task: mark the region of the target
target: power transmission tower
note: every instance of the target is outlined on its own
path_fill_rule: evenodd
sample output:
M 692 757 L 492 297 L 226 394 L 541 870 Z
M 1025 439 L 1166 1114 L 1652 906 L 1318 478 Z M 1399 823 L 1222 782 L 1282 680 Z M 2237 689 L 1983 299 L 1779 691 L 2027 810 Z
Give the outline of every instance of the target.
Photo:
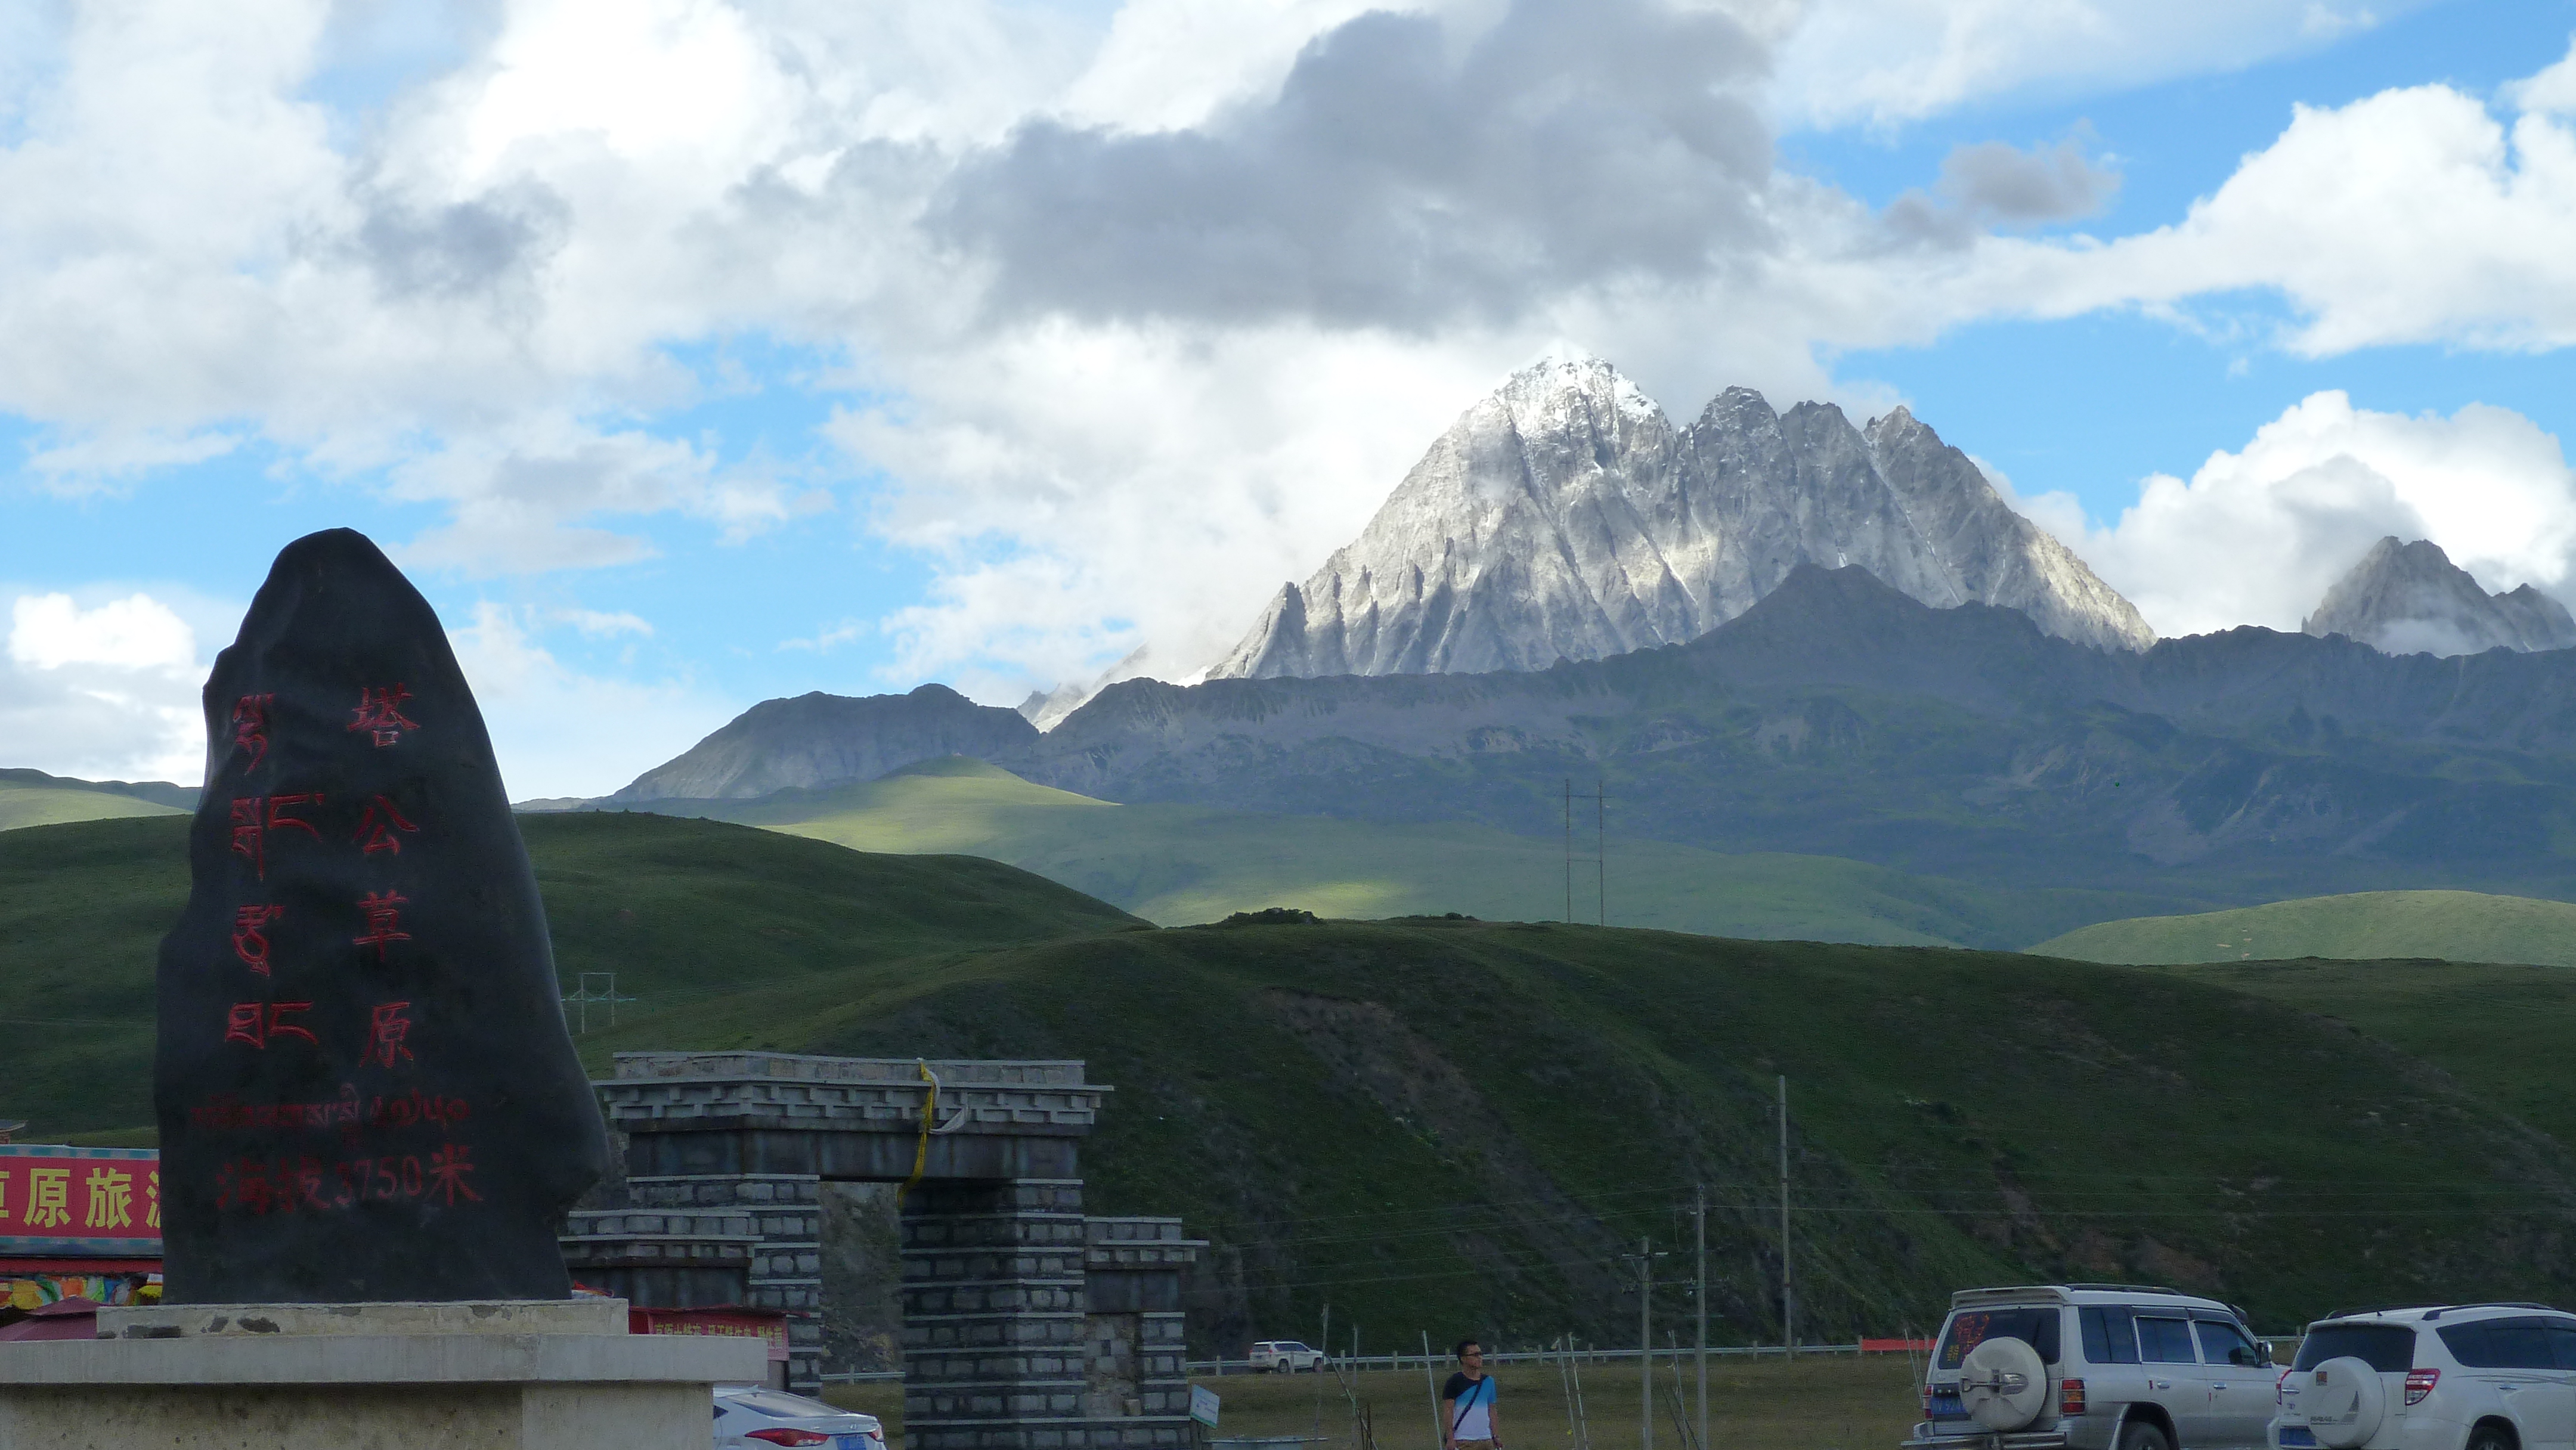
M 586 1035 L 588 1028 L 588 1008 L 594 1004 L 607 1006 L 610 1026 L 616 1025 L 616 1007 L 622 1003 L 633 1003 L 637 998 L 619 994 L 616 989 L 615 972 L 606 972 L 584 972 L 579 975 L 577 990 L 561 999 L 566 1009 L 578 1008 L 578 1033 Z

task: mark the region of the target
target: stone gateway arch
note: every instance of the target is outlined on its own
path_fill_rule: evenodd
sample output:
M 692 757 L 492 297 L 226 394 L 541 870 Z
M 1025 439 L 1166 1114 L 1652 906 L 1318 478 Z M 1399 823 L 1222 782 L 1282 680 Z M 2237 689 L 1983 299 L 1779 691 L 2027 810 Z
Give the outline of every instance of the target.
M 702 1302 L 738 1281 L 746 1302 L 791 1312 L 790 1385 L 821 1386 L 822 1185 L 836 1181 L 904 1184 L 899 1212 L 906 1443 L 914 1450 L 1155 1450 L 1189 1444 L 1182 1288 L 1202 1243 L 1181 1238 L 1178 1219 L 1085 1217 L 1078 1150 L 1112 1089 L 1085 1081 L 1082 1062 L 860 1059 L 739 1051 L 618 1053 L 615 1076 L 596 1084 L 612 1130 L 625 1139 L 628 1208 L 579 1212 L 565 1242 L 576 1271 L 644 1304 Z

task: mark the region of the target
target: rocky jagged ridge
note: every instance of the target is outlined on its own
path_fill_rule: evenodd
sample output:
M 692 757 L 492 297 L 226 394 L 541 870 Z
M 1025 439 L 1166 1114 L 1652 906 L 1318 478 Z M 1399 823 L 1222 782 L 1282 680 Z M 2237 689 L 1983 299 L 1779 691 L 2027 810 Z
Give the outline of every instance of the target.
M 2490 594 L 2427 539 L 2403 543 L 2390 535 L 2373 546 L 2356 566 L 2329 589 L 2315 612 L 2301 624 L 2303 632 L 2317 636 L 2341 634 L 2393 655 L 2423 653 L 2445 656 L 2475 654 L 2499 647 L 2524 652 L 2576 648 L 2576 618 L 2558 601 L 2525 584 L 2509 592 Z
M 1857 430 L 1834 405 L 1805 403 L 1779 414 L 1755 391 L 1729 388 L 1684 432 L 1605 361 L 1552 358 L 1522 371 L 1465 413 L 1415 466 L 1363 531 L 1304 584 L 1284 586 L 1249 635 L 1208 674 L 1221 678 L 1528 670 L 1694 638 L 1746 611 L 1803 563 L 1862 566 L 1900 591 L 1935 607 L 1980 602 L 2021 609 L 2050 633 L 2100 648 L 2144 649 L 2154 635 L 2134 609 L 2057 540 L 2010 509 L 1972 462 L 1901 408 Z

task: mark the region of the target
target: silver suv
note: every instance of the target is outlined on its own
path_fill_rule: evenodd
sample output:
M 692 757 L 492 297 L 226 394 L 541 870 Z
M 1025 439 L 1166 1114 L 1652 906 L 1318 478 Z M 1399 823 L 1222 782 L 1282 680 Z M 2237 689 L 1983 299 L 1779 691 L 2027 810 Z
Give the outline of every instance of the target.
M 1263 1341 L 1252 1344 L 1249 1359 L 1250 1368 L 1257 1372 L 1290 1373 L 1304 1371 L 1321 1372 L 1326 1366 L 1327 1358 L 1324 1353 L 1296 1341 Z
M 2576 1444 L 2576 1315 L 2537 1304 L 2491 1304 L 2355 1311 L 2333 1315 L 2311 1326 L 2290 1371 L 2281 1378 L 2271 1444 L 2291 1450 L 2382 1450 L 2567 1450 Z
M 1904 1444 L 1906 1450 L 2252 1450 L 2267 1446 L 2277 1372 L 2238 1312 L 2215 1300 L 2149 1286 L 2071 1284 L 1960 1291 L 1933 1351 L 1922 1393 L 1925 1419 Z

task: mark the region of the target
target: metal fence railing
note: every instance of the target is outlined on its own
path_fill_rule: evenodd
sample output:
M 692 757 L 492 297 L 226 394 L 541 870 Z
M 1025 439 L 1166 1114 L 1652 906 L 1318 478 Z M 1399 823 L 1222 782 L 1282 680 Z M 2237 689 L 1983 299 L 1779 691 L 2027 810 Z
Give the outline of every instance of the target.
M 1587 1364 L 1639 1359 L 1639 1349 L 1581 1348 L 1520 1351 L 1488 1351 L 1483 1358 L 1487 1365 L 1518 1363 L 1547 1364 L 1568 1363 Z M 1454 1363 L 1452 1354 L 1436 1351 L 1426 1356 L 1420 1352 L 1329 1356 L 1330 1366 L 1365 1372 L 1436 1368 Z M 1255 1373 L 1249 1359 L 1188 1360 L 1183 1368 L 1190 1374 L 1225 1375 Z M 1788 1349 L 1778 1345 L 1709 1347 L 1710 1356 L 1753 1357 L 1787 1355 Z M 1797 1354 L 1856 1356 L 1864 1352 L 1864 1341 L 1831 1344 L 1803 1344 L 1797 1347 Z M 1659 1347 L 1651 1352 L 1658 1361 L 1671 1358 L 1677 1353 L 1686 1360 L 1698 1352 L 1687 1346 L 1678 1351 Z M 1898 1353 L 1901 1349 L 1879 1350 L 1871 1340 L 1870 1353 Z

